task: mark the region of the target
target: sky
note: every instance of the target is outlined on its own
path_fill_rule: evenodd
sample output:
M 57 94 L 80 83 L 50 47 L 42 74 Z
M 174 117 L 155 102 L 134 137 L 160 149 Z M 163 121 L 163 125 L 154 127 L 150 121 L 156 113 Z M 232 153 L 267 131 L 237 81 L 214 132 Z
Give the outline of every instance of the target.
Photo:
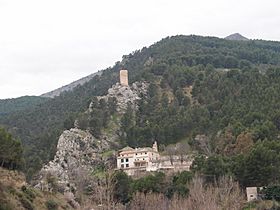
M 152 44 L 168 36 L 181 34 L 188 35 L 193 34 L 207 36 L 214 36 L 222 38 L 237 32 L 248 38 L 280 41 L 280 17 L 279 12 L 280 2 L 276 0 L 191 0 L 143 0 L 139 1 L 129 0 L 9 0 L 0 0 L 0 99 L 11 98 L 27 95 L 40 95 L 72 82 L 97 71 L 112 66 L 124 56 L 133 51 Z

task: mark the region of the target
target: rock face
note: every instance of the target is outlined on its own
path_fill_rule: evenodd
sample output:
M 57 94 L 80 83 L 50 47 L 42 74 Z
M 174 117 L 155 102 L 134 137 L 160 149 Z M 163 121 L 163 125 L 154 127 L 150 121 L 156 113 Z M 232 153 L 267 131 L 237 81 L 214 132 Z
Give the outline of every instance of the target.
M 74 177 L 71 177 L 77 168 L 89 171 L 97 164 L 102 160 L 97 156 L 102 150 L 108 148 L 108 144 L 107 141 L 99 141 L 92 136 L 88 131 L 84 131 L 76 128 L 72 128 L 63 132 L 58 141 L 57 150 L 54 160 L 51 161 L 41 169 L 38 179 L 40 180 L 36 187 L 45 190 L 51 190 L 51 187 L 46 179 L 49 175 L 56 177 L 57 179 L 58 188 L 65 192 L 70 192 L 72 188 L 76 188 L 71 181 Z
M 54 96 L 58 96 L 63 92 L 70 91 L 74 89 L 76 86 L 81 85 L 82 85 L 90 80 L 94 77 L 102 74 L 102 71 L 101 71 L 94 73 L 82 78 L 67 85 L 61 87 L 49 92 L 42 94 L 41 97 L 52 98 L 56 97 Z
M 116 164 L 116 161 L 111 157 L 102 157 L 102 153 L 111 149 L 111 145 L 115 145 L 118 139 L 119 125 L 118 125 L 104 131 L 98 138 L 94 137 L 89 131 L 85 131 L 77 128 L 73 128 L 62 133 L 58 141 L 57 147 L 57 151 L 53 160 L 43 167 L 35 180 L 35 187 L 45 190 L 51 191 L 53 187 L 49 177 L 55 177 L 57 187 L 61 193 L 70 193 L 75 192 L 77 176 L 81 171 L 86 172 L 90 172 L 99 164 L 109 165 Z M 98 96 L 99 100 L 103 99 L 106 101 L 112 97 L 116 97 L 117 112 L 120 117 L 128 107 L 129 103 L 133 109 L 137 109 L 138 107 L 137 103 L 141 96 L 143 96 L 147 93 L 148 84 L 143 82 L 137 82 L 129 86 L 123 86 L 118 83 L 108 90 L 108 94 L 104 96 Z M 92 103 L 91 103 L 87 112 L 91 112 Z
M 226 37 L 225 38 L 225 39 L 230 40 L 244 41 L 248 41 L 249 39 L 245 37 L 238 33 L 235 33 L 230 35 Z
M 144 82 L 136 82 L 129 86 L 125 86 L 118 83 L 114 85 L 108 90 L 108 94 L 104 96 L 99 96 L 98 99 L 103 99 L 107 102 L 109 98 L 115 97 L 117 101 L 117 112 L 121 114 L 123 114 L 126 110 L 129 104 L 135 111 L 138 107 L 137 103 L 141 98 L 142 95 L 143 97 L 146 93 L 148 88 L 148 84 Z M 89 107 L 89 110 L 91 110 L 92 104 L 92 102 Z

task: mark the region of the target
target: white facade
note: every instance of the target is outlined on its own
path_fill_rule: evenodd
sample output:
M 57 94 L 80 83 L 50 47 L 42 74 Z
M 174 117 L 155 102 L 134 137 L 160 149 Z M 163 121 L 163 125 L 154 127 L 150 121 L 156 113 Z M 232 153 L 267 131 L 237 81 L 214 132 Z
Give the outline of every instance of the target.
M 155 141 L 152 148 L 148 147 L 142 148 L 136 148 L 126 147 L 119 151 L 117 159 L 117 168 L 125 171 L 129 175 L 134 175 L 139 172 L 164 170 L 181 171 L 185 170 L 189 171 L 192 163 L 192 159 L 187 156 L 182 157 L 176 156 L 172 156 L 172 162 L 169 156 L 159 156 L 157 144 Z
M 153 148 L 148 147 L 142 148 L 136 148 L 134 149 L 130 147 L 126 147 L 119 151 L 117 159 L 117 168 L 123 170 L 129 174 L 129 175 L 133 175 L 135 170 L 152 171 L 154 167 L 152 166 L 152 162 L 155 161 L 159 160 L 159 155 L 157 147 L 157 143 L 155 142 L 153 146 Z

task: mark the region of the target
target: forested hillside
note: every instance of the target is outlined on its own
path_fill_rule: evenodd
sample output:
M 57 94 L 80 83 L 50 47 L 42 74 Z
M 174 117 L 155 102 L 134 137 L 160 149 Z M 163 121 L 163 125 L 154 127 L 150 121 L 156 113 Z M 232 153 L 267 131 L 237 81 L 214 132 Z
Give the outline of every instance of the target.
M 18 111 L 22 111 L 27 109 L 34 108 L 34 107 L 47 101 L 48 99 L 46 98 L 34 96 L 25 96 L 21 97 L 12 99 L 6 99 L 0 100 L 0 116 L 2 116 L 10 114 Z
M 48 99 L 46 102 L 33 107 L 28 108 L 21 112 L 15 112 L 0 118 L 0 123 L 21 140 L 25 149 L 24 153 L 26 161 L 26 173 L 31 174 L 39 170 L 44 162 L 52 158 L 55 152 L 57 141 L 59 136 L 65 127 L 67 128 L 72 126 L 75 118 L 77 114 L 85 110 L 88 106 L 91 98 L 96 95 L 102 95 L 111 85 L 117 81 L 117 74 L 109 74 L 112 70 L 108 69 L 107 74 L 104 74 L 102 82 L 99 76 L 92 79 L 91 82 L 82 86 L 78 86 L 73 92 L 67 92 L 63 93 L 59 96 L 52 99 Z
M 220 72 L 211 67 L 185 67 L 171 66 L 165 69 L 171 68 L 164 72 L 162 77 L 151 78 L 151 80 L 161 80 L 159 85 L 154 84 L 150 86 L 148 99 L 142 101 L 140 110 L 136 113 L 135 120 L 135 124 L 133 117 L 129 117 L 132 113 L 127 112 L 127 116 L 124 120 L 125 125 L 124 129 L 128 134 L 126 138 L 128 144 L 136 146 L 142 146 L 151 144 L 155 139 L 163 144 L 177 143 L 180 139 L 187 137 L 191 138 L 198 134 L 215 135 L 219 131 L 229 129 L 234 137 L 245 131 L 251 132 L 254 140 L 276 139 L 280 128 L 279 124 L 280 120 L 280 99 L 278 96 L 280 89 L 280 69 L 268 69 L 264 75 L 255 69 L 237 69 L 225 72 Z M 191 96 L 188 96 L 186 91 L 188 87 L 192 87 Z
M 25 149 L 25 157 L 29 176 L 40 168 L 42 163 L 52 158 L 55 151 L 58 136 L 64 128 L 69 128 L 78 114 L 86 109 L 91 99 L 95 96 L 105 94 L 108 88 L 118 81 L 119 69 L 124 68 L 129 70 L 130 83 L 139 80 L 147 80 L 150 84 L 148 97 L 141 101 L 139 110 L 135 114 L 130 108 L 122 120 L 122 130 L 126 135 L 120 136 L 121 142 L 133 146 L 150 145 L 152 141 L 156 140 L 163 145 L 179 142 L 183 139 L 188 140 L 192 147 L 205 152 L 194 138 L 198 135 L 207 135 L 207 151 L 212 154 L 231 155 L 241 153 L 238 143 L 238 138 L 242 133 L 251 135 L 253 144 L 259 140 L 277 140 L 280 127 L 280 109 L 279 105 L 280 77 L 280 43 L 276 42 L 256 40 L 246 41 L 235 41 L 220 39 L 212 37 L 188 36 L 176 36 L 166 38 L 147 48 L 137 51 L 125 56 L 111 68 L 104 70 L 101 76 L 97 76 L 85 84 L 36 106 L 23 111 L 9 114 L 1 117 L 0 122 L 21 139 Z

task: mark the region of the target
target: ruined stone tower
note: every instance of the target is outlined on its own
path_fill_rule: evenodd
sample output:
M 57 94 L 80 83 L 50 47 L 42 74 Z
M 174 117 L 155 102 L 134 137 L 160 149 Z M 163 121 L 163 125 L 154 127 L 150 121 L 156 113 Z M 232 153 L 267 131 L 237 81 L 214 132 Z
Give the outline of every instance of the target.
M 128 86 L 128 71 L 126 70 L 120 70 L 120 84 L 124 86 Z

